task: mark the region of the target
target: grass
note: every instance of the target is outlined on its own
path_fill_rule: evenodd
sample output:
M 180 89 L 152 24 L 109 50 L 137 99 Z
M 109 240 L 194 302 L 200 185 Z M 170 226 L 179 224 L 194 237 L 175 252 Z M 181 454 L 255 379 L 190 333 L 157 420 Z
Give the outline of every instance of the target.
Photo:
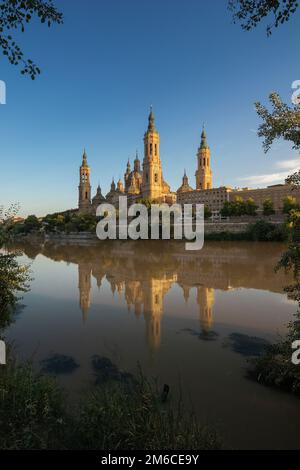
M 70 408 L 66 396 L 53 378 L 35 373 L 30 364 L 18 364 L 11 360 L 8 365 L 0 368 L 0 449 L 69 449 L 130 450 L 186 449 L 188 450 L 219 449 L 222 445 L 215 431 L 199 424 L 194 414 L 185 412 L 181 402 L 174 405 L 171 400 L 164 400 L 153 383 L 148 382 L 142 375 L 125 381 L 107 380 L 95 386 L 92 390 L 82 396 L 79 403 Z
M 30 364 L 20 365 L 11 360 L 6 366 L 1 366 L 0 381 L 0 447 L 2 450 L 15 449 L 53 449 L 60 448 L 67 422 L 63 393 L 57 386 L 53 380 L 45 376 L 35 375 Z

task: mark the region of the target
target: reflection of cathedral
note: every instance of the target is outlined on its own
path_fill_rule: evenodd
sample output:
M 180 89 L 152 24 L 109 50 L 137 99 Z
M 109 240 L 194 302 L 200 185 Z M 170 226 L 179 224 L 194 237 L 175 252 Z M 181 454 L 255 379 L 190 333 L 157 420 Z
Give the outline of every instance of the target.
M 115 273 L 111 275 L 108 269 L 106 273 L 106 278 L 110 285 L 112 293 L 124 294 L 124 298 L 129 310 L 133 309 L 134 314 L 138 317 L 142 314 L 144 315 L 147 342 L 150 348 L 154 350 L 160 346 L 161 340 L 161 323 L 164 310 L 164 300 L 167 293 L 178 278 L 176 273 L 165 275 L 160 278 L 151 277 L 142 280 L 122 279 L 117 279 Z M 78 265 L 80 299 L 79 303 L 83 315 L 83 319 L 86 320 L 88 311 L 91 305 L 91 278 L 93 274 L 96 278 L 99 287 L 105 274 L 103 271 L 92 270 L 91 265 L 83 262 Z M 199 306 L 199 311 L 200 327 L 203 332 L 208 332 L 212 325 L 213 321 L 212 310 L 214 302 L 214 289 L 202 286 L 198 286 L 196 299 Z M 183 289 L 185 301 L 189 297 L 191 286 L 184 285 Z
M 144 242 L 140 241 L 123 243 L 118 241 L 98 242 L 94 245 L 66 245 L 47 242 L 42 245 L 31 245 L 27 242 L 14 245 L 33 260 L 39 253 L 55 261 L 63 261 L 78 265 L 79 288 L 80 296 L 79 301 L 84 320 L 88 322 L 88 313 L 92 300 L 92 275 L 100 289 L 105 279 L 112 291 L 120 296 L 137 317 L 143 316 L 145 324 L 146 337 L 150 348 L 154 350 L 159 347 L 163 337 L 161 326 L 166 295 L 174 285 L 180 286 L 183 298 L 187 303 L 191 292 L 198 305 L 200 329 L 206 334 L 213 327 L 213 311 L 215 299 L 215 289 L 226 290 L 243 287 L 282 293 L 283 287 L 292 281 L 280 270 L 274 277 L 274 267 L 282 253 L 282 246 L 262 243 L 260 245 L 223 243 L 208 243 L 198 252 L 186 252 L 184 244 L 176 242 Z
M 197 302 L 200 308 L 199 310 L 200 314 L 200 323 L 202 331 L 207 333 L 212 326 L 213 322 L 213 311 L 212 311 L 214 303 L 214 289 L 201 286 L 197 288 Z
M 92 271 L 90 263 L 79 263 L 78 266 L 78 284 L 80 296 L 80 306 L 83 316 L 83 320 L 85 320 L 87 316 L 87 313 L 91 305 L 91 279 Z

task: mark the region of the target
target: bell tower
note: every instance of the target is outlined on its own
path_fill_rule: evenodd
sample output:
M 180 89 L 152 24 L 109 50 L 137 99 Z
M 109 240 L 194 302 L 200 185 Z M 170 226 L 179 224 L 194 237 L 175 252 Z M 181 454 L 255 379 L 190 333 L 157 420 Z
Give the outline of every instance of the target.
M 197 160 L 198 166 L 197 170 L 195 174 L 196 178 L 196 189 L 203 190 L 212 189 L 212 171 L 210 165 L 210 149 L 207 143 L 206 138 L 206 133 L 203 126 L 203 129 L 201 135 L 201 143 L 197 153 Z
M 159 148 L 160 142 L 159 134 L 155 128 L 154 115 L 151 107 L 148 119 L 148 128 L 144 135 L 144 148 L 143 171 L 143 177 L 141 190 L 142 192 L 142 197 L 151 200 L 159 200 L 161 196 L 163 187 L 162 168 L 161 169 L 160 150 Z
M 84 212 L 89 212 L 91 208 L 91 196 L 90 173 L 90 168 L 87 162 L 87 157 L 85 149 L 83 155 L 82 163 L 80 167 L 80 180 L 78 190 L 79 188 L 79 211 Z

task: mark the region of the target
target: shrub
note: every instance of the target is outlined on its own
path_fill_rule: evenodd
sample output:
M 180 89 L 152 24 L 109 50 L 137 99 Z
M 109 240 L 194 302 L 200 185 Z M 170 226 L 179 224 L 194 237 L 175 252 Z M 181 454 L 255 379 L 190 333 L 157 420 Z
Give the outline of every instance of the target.
M 255 216 L 258 207 L 255 203 L 254 199 L 253 198 L 249 198 L 246 202 L 245 207 L 245 214 L 251 216 Z
M 272 215 L 275 213 L 273 201 L 269 198 L 267 198 L 263 203 L 263 215 L 267 216 Z
M 291 210 L 295 209 L 299 209 L 299 205 L 298 205 L 295 197 L 293 196 L 287 196 L 283 201 L 283 213 L 284 213 L 288 214 Z
M 204 207 L 204 219 L 208 219 L 212 216 L 212 212 L 208 206 L 206 204 Z
M 247 232 L 251 240 L 258 241 L 282 241 L 286 239 L 285 231 L 283 227 L 279 227 L 267 221 L 259 220 L 253 224 L 249 225 Z
M 39 376 L 34 373 L 30 365 L 18 365 L 14 362 L 10 362 L 4 367 L 0 369 L 0 445 L 2 450 L 13 449 L 53 449 L 61 448 L 64 439 L 64 435 L 66 420 L 66 416 L 64 407 L 63 396 L 55 381 L 44 376 Z
M 28 291 L 29 271 L 27 266 L 20 266 L 17 260 L 17 254 L 13 253 L 7 254 L 0 254 L 0 315 L 9 307 L 14 306 L 17 300 L 16 292 L 24 292 Z

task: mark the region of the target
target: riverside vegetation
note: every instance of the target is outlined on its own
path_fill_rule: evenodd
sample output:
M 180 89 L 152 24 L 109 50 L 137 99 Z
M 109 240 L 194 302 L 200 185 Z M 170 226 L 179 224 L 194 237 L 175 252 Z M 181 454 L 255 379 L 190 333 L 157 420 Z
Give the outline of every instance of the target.
M 0 449 L 96 449 L 103 450 L 130 449 L 134 450 L 181 449 L 199 450 L 204 449 L 220 449 L 221 443 L 215 431 L 199 424 L 195 416 L 185 412 L 180 404 L 175 407 L 159 393 L 156 387 L 148 382 L 142 375 L 119 381 L 114 377 L 108 377 L 89 392 L 85 393 L 77 405 L 69 406 L 67 397 L 53 378 L 35 373 L 30 364 L 18 364 L 12 359 L 0 372 Z
M 286 241 L 288 237 L 285 224 L 274 224 L 267 218 L 274 214 L 273 202 L 269 199 L 264 200 L 262 218 L 257 215 L 257 207 L 251 197 L 246 201 L 237 196 L 234 201 L 225 202 L 220 214 L 224 217 L 233 217 L 242 221 L 242 216 L 247 216 L 247 220 L 248 226 L 246 231 L 241 233 L 237 233 L 226 231 L 215 233 L 206 234 L 205 238 L 209 240 L 243 240 L 266 241 Z M 91 214 L 81 214 L 74 210 L 69 210 L 64 212 L 51 214 L 41 218 L 31 215 L 24 220 L 17 220 L 8 227 L 8 232 L 12 238 L 17 238 L 29 235 L 43 236 L 44 234 L 55 233 L 73 233 L 88 232 L 95 233 L 98 220 L 96 216 Z M 287 215 L 292 210 L 298 211 L 300 209 L 294 197 L 290 196 L 283 201 L 283 214 Z M 204 216 L 207 221 L 211 218 L 211 211 L 206 205 L 204 208 Z M 145 199 L 138 201 L 145 205 L 150 212 L 151 202 Z
M 287 227 L 288 239 L 288 247 L 275 269 L 284 269 L 293 273 L 294 283 L 285 289 L 289 296 L 298 303 L 298 309 L 294 319 L 288 326 L 288 332 L 286 336 L 279 339 L 276 343 L 266 347 L 265 353 L 260 357 L 252 361 L 252 367 L 249 371 L 249 375 L 263 384 L 277 387 L 294 393 L 300 395 L 300 369 L 299 365 L 293 364 L 291 360 L 292 354 L 292 343 L 296 340 L 300 340 L 300 282 L 299 278 L 300 270 L 300 210 L 291 210 L 288 215 Z

